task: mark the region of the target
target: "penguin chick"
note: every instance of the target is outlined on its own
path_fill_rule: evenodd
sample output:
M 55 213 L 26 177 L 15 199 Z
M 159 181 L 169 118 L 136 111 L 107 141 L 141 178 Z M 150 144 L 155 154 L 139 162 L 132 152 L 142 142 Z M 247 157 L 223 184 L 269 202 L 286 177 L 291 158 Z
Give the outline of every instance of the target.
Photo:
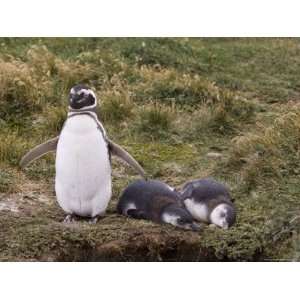
M 233 199 L 231 197 L 227 187 L 211 178 L 206 178 L 202 179 L 199 179 L 188 182 L 184 185 L 181 191 L 181 200 L 186 208 L 191 214 L 195 220 L 214 224 L 224 229 L 227 229 L 234 224 L 236 217 L 236 210 L 233 203 Z
M 199 225 L 195 224 L 192 216 L 184 207 L 181 202 L 179 194 L 172 188 L 165 183 L 155 180 L 137 180 L 130 184 L 123 192 L 119 200 L 117 207 L 118 213 L 127 216 L 138 219 L 143 219 L 150 220 L 157 223 L 168 223 L 181 228 L 195 231 L 200 229 Z

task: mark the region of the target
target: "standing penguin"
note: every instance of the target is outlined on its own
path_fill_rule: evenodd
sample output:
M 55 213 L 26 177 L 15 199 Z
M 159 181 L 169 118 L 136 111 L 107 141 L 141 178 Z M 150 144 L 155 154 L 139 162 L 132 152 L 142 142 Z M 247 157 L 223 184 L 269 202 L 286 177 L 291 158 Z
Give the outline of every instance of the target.
M 142 219 L 151 220 L 157 223 L 168 223 L 181 228 L 195 230 L 200 230 L 199 226 L 193 222 L 193 219 L 189 212 L 185 209 L 181 203 L 179 194 L 166 184 L 156 180 L 137 180 L 129 185 L 123 192 L 119 200 L 117 207 L 118 213 L 127 216 L 138 219 Z
M 97 100 L 93 91 L 84 85 L 76 85 L 71 89 L 69 97 L 69 110 L 67 119 L 59 136 L 44 143 L 36 147 L 27 153 L 21 160 L 20 165 L 23 168 L 31 162 L 36 159 L 51 151 L 56 151 L 56 168 L 55 189 L 58 203 L 67 214 L 65 221 L 67 222 L 71 221 L 74 215 L 92 218 L 92 222 L 97 222 L 97 218 L 105 213 L 109 201 L 112 193 L 110 153 L 120 157 L 132 166 L 144 177 L 145 174 L 141 166 L 122 148 L 108 139 L 104 128 L 98 118 L 96 112 Z
M 181 193 L 181 198 L 186 208 L 196 220 L 208 223 L 212 223 L 224 229 L 228 229 L 235 222 L 236 216 L 236 211 L 227 187 L 211 178 L 204 178 L 187 182 L 183 187 Z

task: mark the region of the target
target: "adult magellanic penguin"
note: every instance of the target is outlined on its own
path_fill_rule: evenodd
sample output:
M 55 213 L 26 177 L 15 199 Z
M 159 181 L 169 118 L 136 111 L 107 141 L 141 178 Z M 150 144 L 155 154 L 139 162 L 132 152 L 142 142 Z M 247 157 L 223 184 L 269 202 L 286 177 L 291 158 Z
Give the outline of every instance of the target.
M 67 118 L 61 131 L 60 135 L 36 147 L 27 153 L 21 160 L 20 165 L 23 168 L 34 160 L 51 151 L 56 151 L 56 166 L 55 189 L 58 203 L 67 214 L 65 221 L 70 221 L 74 215 L 92 218 L 92 222 L 96 222 L 98 217 L 104 214 L 111 196 L 112 191 L 110 154 L 116 155 L 120 157 L 136 169 L 141 176 L 145 177 L 144 170 L 125 150 L 107 138 L 106 132 L 98 118 L 96 112 L 97 100 L 93 91 L 85 85 L 76 85 L 71 89 L 69 97 L 69 109 Z
M 180 228 L 194 230 L 198 230 L 201 228 L 196 224 L 194 223 L 191 215 L 184 207 L 180 201 L 180 196 L 176 191 L 166 184 L 157 180 L 136 180 L 127 187 L 123 192 L 119 200 L 117 207 L 118 213 L 127 216 L 138 219 L 144 219 L 153 221 L 157 223 L 168 223 Z
M 233 199 L 231 197 L 227 187 L 211 178 L 204 178 L 187 182 L 183 187 L 181 191 L 181 200 L 187 209 L 191 214 L 195 220 L 214 224 L 224 229 L 227 229 L 234 224 L 236 217 L 236 210 L 233 203 Z

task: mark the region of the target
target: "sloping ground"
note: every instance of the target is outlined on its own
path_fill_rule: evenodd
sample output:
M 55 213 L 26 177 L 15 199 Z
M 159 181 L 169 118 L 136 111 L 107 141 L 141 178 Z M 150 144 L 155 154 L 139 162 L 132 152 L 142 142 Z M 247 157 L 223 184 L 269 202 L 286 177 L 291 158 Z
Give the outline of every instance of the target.
M 7 261 L 108 261 L 229 261 L 243 261 L 279 259 L 285 258 L 287 250 L 279 248 L 283 241 L 293 237 L 291 244 L 300 241 L 291 235 L 299 225 L 299 221 L 290 219 L 286 220 L 278 216 L 270 215 L 274 212 L 274 208 L 265 209 L 270 213 L 268 217 L 262 215 L 255 209 L 245 212 L 246 208 L 240 207 L 241 213 L 237 225 L 227 232 L 216 228 L 207 227 L 200 233 L 190 232 L 179 230 L 167 225 L 160 226 L 144 221 L 131 220 L 117 215 L 112 208 L 108 211 L 107 215 L 95 225 L 88 224 L 86 220 L 80 220 L 72 224 L 65 224 L 61 222 L 64 216 L 61 210 L 54 201 L 53 197 L 39 192 L 34 193 L 13 194 L 6 198 L 1 200 L 1 218 L 0 261 Z M 299 259 L 294 251 L 288 259 Z M 245 213 L 252 218 L 245 218 Z M 253 198 L 248 200 L 253 202 Z
M 298 177 L 290 178 L 285 185 L 265 185 L 249 192 L 245 192 L 245 185 L 240 186 L 241 180 L 232 173 L 228 175 L 226 182 L 232 187 L 238 210 L 238 219 L 236 225 L 226 231 L 214 227 L 208 226 L 198 233 L 181 230 L 168 225 L 157 225 L 150 222 L 130 219 L 117 215 L 115 211 L 117 196 L 127 183 L 135 178 L 128 169 L 118 163 L 114 163 L 114 196 L 111 202 L 106 216 L 94 225 L 88 224 L 87 220 L 81 219 L 72 224 L 65 224 L 61 222 L 65 216 L 55 200 L 52 180 L 46 183 L 27 181 L 21 184 L 21 192 L 7 195 L 1 194 L 0 219 L 1 227 L 0 250 L 0 260 L 6 261 L 107 261 L 221 261 L 294 260 L 299 260 L 299 240 L 298 236 L 300 225 L 299 195 L 300 189 L 297 184 Z M 181 170 L 180 164 L 177 164 L 177 173 Z M 208 159 L 203 155 L 203 161 Z M 202 171 L 207 171 L 207 165 Z
M 141 260 L 176 261 L 186 260 L 205 261 L 300 260 L 300 187 L 299 183 L 300 129 L 299 91 L 300 49 L 298 39 L 2 39 L 0 46 L 0 261 L 7 261 L 83 261 L 137 261 Z M 199 233 L 183 231 L 167 225 L 156 225 L 150 222 L 128 219 L 115 214 L 116 200 L 128 183 L 137 178 L 132 170 L 115 160 L 113 166 L 113 197 L 106 216 L 95 225 L 89 225 L 85 219 L 70 225 L 61 223 L 65 215 L 56 203 L 53 189 L 54 161 L 50 155 L 40 160 L 24 171 L 19 170 L 18 165 L 21 156 L 34 145 L 57 134 L 65 120 L 67 94 L 70 87 L 77 82 L 87 83 L 95 89 L 101 104 L 99 113 L 111 138 L 122 145 L 137 158 L 151 177 L 165 181 L 178 188 L 188 179 L 212 176 L 230 186 L 238 211 L 237 224 L 227 231 L 207 226 Z

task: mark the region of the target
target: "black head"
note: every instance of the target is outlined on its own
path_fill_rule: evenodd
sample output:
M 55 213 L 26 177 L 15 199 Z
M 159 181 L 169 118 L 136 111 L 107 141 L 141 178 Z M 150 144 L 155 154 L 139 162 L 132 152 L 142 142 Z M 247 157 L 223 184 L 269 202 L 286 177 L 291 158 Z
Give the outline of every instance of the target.
M 69 104 L 72 109 L 77 109 L 79 110 L 83 108 L 94 106 L 96 106 L 96 97 L 94 93 L 91 89 L 84 85 L 80 84 L 77 85 L 71 88 L 69 96 Z
M 236 219 L 236 209 L 232 206 L 227 206 L 226 214 L 225 218 L 228 225 L 230 227 L 235 223 Z
M 168 223 L 173 225 L 184 229 L 197 231 L 200 230 L 200 226 L 195 223 L 194 222 L 193 218 L 189 212 L 185 209 L 177 205 L 169 205 L 164 209 L 162 214 L 161 216 L 162 220 L 164 223 Z

